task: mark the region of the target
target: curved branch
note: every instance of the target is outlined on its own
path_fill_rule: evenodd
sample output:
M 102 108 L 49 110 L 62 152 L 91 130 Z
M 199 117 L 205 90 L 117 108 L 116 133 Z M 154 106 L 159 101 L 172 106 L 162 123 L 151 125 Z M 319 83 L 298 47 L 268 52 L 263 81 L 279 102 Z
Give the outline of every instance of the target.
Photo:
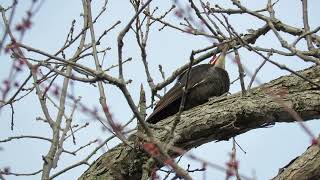
M 9 137 L 6 139 L 0 140 L 0 143 L 8 142 L 16 139 L 26 139 L 24 138 L 35 139 L 43 140 L 45 141 L 52 142 L 52 139 L 47 138 L 39 136 L 27 135 L 23 135 L 19 136 L 15 136 Z
M 272 180 L 294 179 L 305 180 L 315 179 L 319 179 L 320 177 L 320 150 L 319 146 L 313 145 L 307 149 L 304 153 L 293 160 L 287 165 L 279 170 L 279 174 Z M 319 139 L 318 137 L 318 143 L 319 141 L 320 137 Z

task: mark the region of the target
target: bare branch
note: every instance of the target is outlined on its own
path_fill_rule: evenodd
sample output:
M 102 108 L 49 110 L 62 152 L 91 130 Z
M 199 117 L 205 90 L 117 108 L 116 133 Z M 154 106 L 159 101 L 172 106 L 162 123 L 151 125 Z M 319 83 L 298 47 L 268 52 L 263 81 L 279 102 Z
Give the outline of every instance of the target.
M 0 143 L 8 142 L 16 139 L 37 139 L 44 140 L 49 142 L 53 142 L 52 141 L 51 139 L 40 136 L 24 135 L 20 135 L 22 136 L 15 136 L 6 138 L 8 139 L 0 140 Z
M 306 33 L 307 32 L 310 31 L 310 28 L 308 20 L 308 1 L 306 0 L 302 0 L 302 9 L 304 29 Z M 312 40 L 310 35 L 307 35 L 306 37 L 308 49 L 311 50 L 314 48 L 312 44 Z

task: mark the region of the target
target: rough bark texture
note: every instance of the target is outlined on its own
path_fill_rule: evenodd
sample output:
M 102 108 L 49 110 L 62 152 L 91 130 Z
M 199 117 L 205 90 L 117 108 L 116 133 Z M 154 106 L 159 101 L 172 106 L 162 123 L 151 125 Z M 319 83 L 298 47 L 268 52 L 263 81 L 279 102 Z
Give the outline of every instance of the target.
M 320 117 L 320 90 L 306 81 L 293 75 L 284 76 L 249 91 L 245 97 L 242 97 L 240 93 L 228 96 L 212 99 L 208 102 L 184 112 L 181 117 L 181 121 L 178 125 L 175 132 L 176 133 L 174 145 L 187 150 L 211 141 L 218 141 L 225 140 L 253 129 L 264 127 L 277 122 L 293 122 L 295 121 L 285 109 L 281 103 L 276 102 L 268 93 L 283 95 L 282 99 L 287 106 L 293 109 L 305 120 L 315 119 Z M 120 144 L 104 154 L 93 163 L 90 167 L 79 179 L 141 179 L 142 170 L 142 166 L 148 158 L 146 154 L 133 149 L 123 144 Z M 320 66 L 315 66 L 299 72 L 300 74 L 316 83 L 320 84 Z M 164 141 L 167 132 L 161 129 L 157 129 L 152 132 L 158 139 Z M 173 115 L 156 124 L 162 126 L 170 125 L 174 116 Z
M 291 162 L 285 167 L 281 169 L 279 173 L 273 180 L 289 180 L 287 179 L 294 180 L 319 180 L 320 178 L 320 150 L 319 146 L 312 145 L 303 154 L 295 159 Z M 320 140 L 318 137 L 318 141 Z

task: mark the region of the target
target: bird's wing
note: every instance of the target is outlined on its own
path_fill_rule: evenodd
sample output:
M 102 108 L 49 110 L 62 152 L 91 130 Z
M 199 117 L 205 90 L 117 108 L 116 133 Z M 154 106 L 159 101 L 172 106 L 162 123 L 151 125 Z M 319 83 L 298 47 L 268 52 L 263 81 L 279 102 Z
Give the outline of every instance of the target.
M 197 86 L 201 86 L 203 84 L 207 83 L 209 80 L 209 78 L 205 78 L 200 81 L 194 84 L 190 87 L 186 88 L 189 90 L 196 88 Z
M 199 64 L 199 65 L 192 67 L 190 74 L 191 75 L 198 75 L 202 73 L 211 67 L 213 66 L 210 64 Z M 185 83 L 187 75 L 188 69 L 184 70 L 178 77 L 177 75 L 177 79 L 176 84 L 181 83 Z M 196 76 L 192 78 L 196 81 L 199 81 L 199 78 L 201 78 L 201 76 Z
M 162 97 L 155 107 L 154 110 L 151 115 L 147 118 L 147 122 L 152 122 L 154 117 L 159 113 L 160 113 L 165 110 L 165 108 L 169 106 L 173 103 L 179 103 L 175 101 L 181 100 L 183 93 L 183 89 L 185 85 L 187 78 L 187 71 L 185 71 L 179 76 L 178 76 L 176 84 Z M 190 93 L 190 90 L 206 82 L 207 77 L 208 68 L 212 67 L 211 65 L 207 64 L 202 64 L 192 68 L 190 74 L 190 78 L 188 82 L 188 86 L 187 88 Z M 179 109 L 179 106 L 175 108 Z M 178 106 L 181 104 L 177 104 Z
M 172 103 L 176 101 L 181 99 L 183 94 L 183 90 L 182 89 L 184 88 L 185 84 L 177 83 L 164 95 L 156 105 L 153 112 L 150 115 L 147 119 L 147 122 L 151 122 L 149 121 L 158 113 L 163 110 L 167 107 Z M 207 82 L 207 78 L 206 78 L 202 80 L 202 81 L 189 84 L 189 85 L 187 88 L 189 92 L 194 88 Z M 178 106 L 177 108 L 179 108 Z
M 182 91 L 183 85 L 178 83 L 169 90 L 160 100 L 156 105 L 153 112 L 152 113 L 147 119 L 147 122 L 149 122 L 148 120 L 150 119 L 169 105 L 175 101 L 181 98 L 183 93 L 183 89 Z

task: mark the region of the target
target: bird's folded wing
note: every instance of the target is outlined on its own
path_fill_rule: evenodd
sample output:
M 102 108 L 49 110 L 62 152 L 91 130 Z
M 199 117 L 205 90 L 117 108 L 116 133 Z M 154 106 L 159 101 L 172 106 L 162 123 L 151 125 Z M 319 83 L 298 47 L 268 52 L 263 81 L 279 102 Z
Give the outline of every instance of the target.
M 152 113 L 147 119 L 147 122 L 151 122 L 150 121 L 153 117 L 154 116 L 175 101 L 181 99 L 183 94 L 183 89 L 185 85 L 183 84 L 177 84 L 171 88 L 161 99 L 156 105 L 153 112 Z M 200 86 L 208 81 L 208 78 L 205 78 L 199 82 L 190 84 L 189 85 L 187 88 L 188 90 L 189 91 L 197 87 L 198 86 Z
M 160 100 L 156 105 L 153 112 L 152 113 L 147 119 L 147 122 L 150 122 L 148 121 L 159 112 L 161 111 L 169 105 L 175 101 L 181 98 L 183 93 L 182 89 L 183 87 L 183 85 L 182 84 L 177 84 L 171 88 Z

